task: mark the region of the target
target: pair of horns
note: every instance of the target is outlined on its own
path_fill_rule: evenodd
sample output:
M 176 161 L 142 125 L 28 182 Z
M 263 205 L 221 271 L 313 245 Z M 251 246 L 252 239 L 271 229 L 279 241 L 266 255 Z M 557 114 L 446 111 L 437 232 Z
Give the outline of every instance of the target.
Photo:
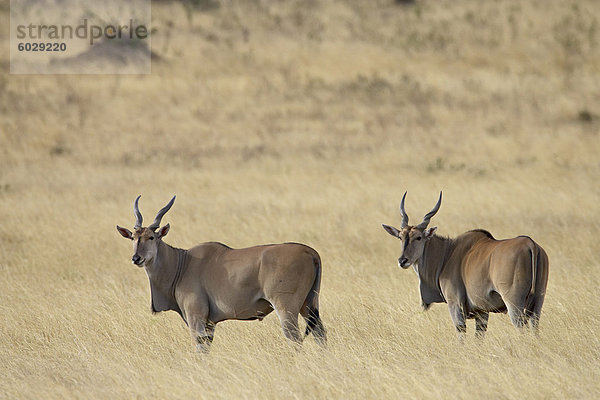
M 176 196 L 173 196 L 169 203 L 158 212 L 152 224 L 148 226 L 148 229 L 153 230 L 159 228 L 161 221 L 162 217 L 169 211 L 173 204 L 175 200 Z M 136 199 L 134 203 L 134 213 L 136 217 L 135 230 L 142 227 L 143 218 L 139 209 L 138 202 L 141 196 L 140 194 Z
M 426 214 L 423 220 L 420 224 L 415 227 L 418 229 L 425 229 L 429 224 L 430 220 L 438 211 L 440 207 L 442 198 L 442 192 L 440 192 L 439 198 L 437 203 L 434 207 L 430 212 Z M 405 192 L 401 201 L 400 208 L 400 212 L 402 216 L 402 221 L 401 228 L 405 228 L 408 224 L 409 219 L 404 207 L 405 199 L 407 192 Z

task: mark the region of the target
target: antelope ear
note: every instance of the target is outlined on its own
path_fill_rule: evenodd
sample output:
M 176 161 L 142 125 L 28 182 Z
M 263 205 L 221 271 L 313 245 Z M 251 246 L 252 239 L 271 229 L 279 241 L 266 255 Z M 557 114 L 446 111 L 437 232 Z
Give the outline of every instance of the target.
M 434 227 L 430 228 L 425 231 L 425 235 L 426 239 L 430 239 L 434 235 L 436 230 L 437 230 L 437 227 Z
M 132 232 L 125 228 L 123 228 L 117 225 L 116 227 L 118 232 L 125 238 L 128 239 L 133 240 L 133 236 Z
M 158 237 L 159 239 L 167 235 L 168 232 L 170 228 L 170 224 L 168 224 L 159 229 L 158 233 Z
M 395 227 L 382 224 L 382 227 L 391 235 L 398 238 L 400 237 L 400 232 Z

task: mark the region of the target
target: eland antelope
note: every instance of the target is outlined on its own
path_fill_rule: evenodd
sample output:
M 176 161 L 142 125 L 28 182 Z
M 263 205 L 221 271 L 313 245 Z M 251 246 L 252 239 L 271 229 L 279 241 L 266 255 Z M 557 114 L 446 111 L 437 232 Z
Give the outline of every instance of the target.
M 444 238 L 435 234 L 437 227 L 428 228 L 430 220 L 440 208 L 442 197 L 441 191 L 438 201 L 432 210 L 426 214 L 422 222 L 415 226 L 408 225 L 409 218 L 404 209 L 406 192 L 402 198 L 400 208 L 402 219 L 400 229 L 386 225 L 382 226 L 388 233 L 402 241 L 402 252 L 398 262 L 399 267 L 405 269 L 412 265 L 419 278 L 421 300 L 423 309 L 427 310 L 432 303 L 447 303 L 452 320 L 461 338 L 466 330 L 465 318 L 476 318 L 476 336 L 483 337 L 487 329 L 489 312 L 508 312 L 512 323 L 516 328 L 521 328 L 531 320 L 532 329 L 537 332 L 548 279 L 548 257 L 544 250 L 529 237 L 524 236 L 503 240 L 497 240 L 486 230 L 475 230 L 469 231 L 455 238 Z
M 170 229 L 170 224 L 160 227 L 161 219 L 174 203 L 175 197 L 159 212 L 151 225 L 144 227 L 138 205 L 139 195 L 134 202 L 135 225 L 133 231 L 117 226 L 118 233 L 133 242 L 132 262 L 139 267 L 144 267 L 150 281 L 151 307 L 153 313 L 170 310 L 178 312 L 188 326 L 198 351 L 207 352 L 213 340 L 216 323 L 227 320 L 261 320 L 274 310 L 279 318 L 284 335 L 293 342 L 299 343 L 303 340 L 298 327 L 298 314 L 303 316 L 307 324 L 305 335 L 312 333 L 318 343 L 324 345 L 326 341 L 326 331 L 319 315 L 319 296 L 321 277 L 321 262 L 319 254 L 313 249 L 305 245 L 296 243 L 273 244 L 240 249 L 233 249 L 223 244 L 214 242 L 202 243 L 188 250 L 171 247 L 163 239 Z

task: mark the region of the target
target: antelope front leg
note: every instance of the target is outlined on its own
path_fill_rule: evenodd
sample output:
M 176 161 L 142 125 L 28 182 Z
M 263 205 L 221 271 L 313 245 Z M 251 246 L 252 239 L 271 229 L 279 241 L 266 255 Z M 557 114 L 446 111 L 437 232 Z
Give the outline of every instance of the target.
M 464 339 L 464 336 L 466 332 L 466 328 L 465 315 L 462 307 L 458 303 L 454 302 L 449 302 L 448 305 L 450 315 L 458 333 L 458 338 L 461 343 Z
M 214 336 L 215 325 L 209 321 L 208 322 L 205 318 L 196 317 L 190 318 L 190 322 L 189 326 L 191 335 L 196 345 L 196 351 L 203 353 L 208 353 L 213 340 Z

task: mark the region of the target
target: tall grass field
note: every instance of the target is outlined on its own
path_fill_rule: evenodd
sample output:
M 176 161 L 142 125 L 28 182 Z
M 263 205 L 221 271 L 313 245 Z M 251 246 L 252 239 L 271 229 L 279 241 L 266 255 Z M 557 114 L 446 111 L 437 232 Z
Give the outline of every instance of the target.
M 600 3 L 593 0 L 504 1 L 434 0 L 186 1 L 153 1 L 152 71 L 150 75 L 9 75 L 9 1 L 1 0 L 0 5 L 0 399 L 597 399 L 600 393 Z M 210 355 L 197 354 L 185 322 L 174 312 L 151 314 L 148 278 L 143 270 L 131 264 L 132 244 L 117 233 L 115 225 L 134 227 L 133 200 L 141 193 L 140 210 L 149 222 L 174 194 L 178 199 L 163 221 L 172 225 L 165 242 L 184 249 L 211 240 L 237 247 L 293 241 L 313 246 L 322 256 L 321 314 L 330 338 L 323 351 L 310 336 L 299 351 L 286 342 L 274 313 L 261 322 L 226 321 L 218 325 Z M 538 335 L 517 332 L 506 314 L 491 314 L 486 339 L 476 340 L 471 319 L 464 343 L 459 343 L 445 303 L 421 312 L 417 275 L 396 265 L 402 246 L 382 229 L 381 224 L 400 225 L 399 201 L 407 190 L 406 210 L 415 224 L 435 205 L 440 189 L 445 197 L 431 224 L 440 235 L 451 237 L 481 227 L 500 239 L 528 234 L 548 252 L 551 270 Z

